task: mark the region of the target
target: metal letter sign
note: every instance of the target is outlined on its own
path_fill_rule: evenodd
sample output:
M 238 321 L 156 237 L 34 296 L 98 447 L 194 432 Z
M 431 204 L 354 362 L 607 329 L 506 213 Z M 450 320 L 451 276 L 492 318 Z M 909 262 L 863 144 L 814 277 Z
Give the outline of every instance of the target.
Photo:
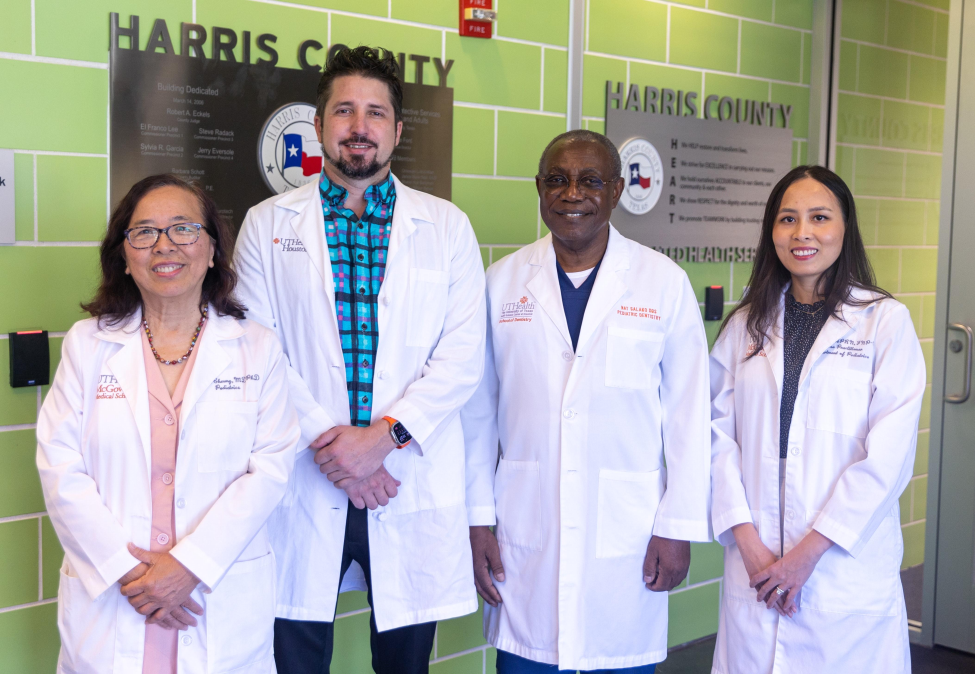
M 792 132 L 787 126 L 792 106 L 739 100 L 736 118 L 734 100 L 708 97 L 704 105 L 705 120 L 697 117 L 697 93 L 645 87 L 645 99 L 635 84 L 626 93 L 620 85 L 614 93 L 611 82 L 607 83 L 606 133 L 620 151 L 625 189 L 611 221 L 625 235 L 681 261 L 749 261 L 759 236 L 766 201 L 773 186 L 792 166 Z

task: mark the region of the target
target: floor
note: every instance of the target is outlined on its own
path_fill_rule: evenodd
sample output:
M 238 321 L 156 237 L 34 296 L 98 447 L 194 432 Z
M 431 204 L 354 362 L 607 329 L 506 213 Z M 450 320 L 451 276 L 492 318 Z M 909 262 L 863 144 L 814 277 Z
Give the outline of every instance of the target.
M 952 674 L 961 673 L 970 674 L 975 671 L 975 655 L 968 654 L 940 647 L 932 649 L 911 645 L 912 663 L 912 674 Z M 670 653 L 666 661 L 657 666 L 657 674 L 710 674 L 715 638 L 710 637 Z

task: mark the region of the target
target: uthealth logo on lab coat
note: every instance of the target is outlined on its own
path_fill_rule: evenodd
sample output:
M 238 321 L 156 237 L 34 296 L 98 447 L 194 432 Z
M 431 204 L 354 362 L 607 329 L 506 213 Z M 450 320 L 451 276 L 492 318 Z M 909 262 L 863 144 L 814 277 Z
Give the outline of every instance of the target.
M 118 384 L 115 376 L 110 374 L 103 374 L 99 376 L 99 383 L 96 392 L 96 400 L 107 399 L 123 399 L 126 397 L 122 389 Z
M 306 249 L 300 239 L 294 238 L 273 238 L 273 244 L 280 244 L 282 252 L 306 252 Z
M 502 303 L 499 323 L 526 322 L 531 322 L 533 315 L 535 306 L 535 302 L 529 302 L 527 296 L 523 296 L 516 302 Z

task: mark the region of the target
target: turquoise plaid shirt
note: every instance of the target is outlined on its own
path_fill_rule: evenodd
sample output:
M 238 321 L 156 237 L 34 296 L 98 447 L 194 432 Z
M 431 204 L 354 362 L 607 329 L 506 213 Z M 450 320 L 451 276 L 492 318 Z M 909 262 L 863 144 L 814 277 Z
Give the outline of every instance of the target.
M 348 191 L 330 182 L 323 170 L 319 183 L 319 188 L 325 222 L 326 239 L 332 267 L 335 295 L 335 307 L 345 366 L 350 408 L 351 425 L 370 426 L 372 411 L 374 364 L 378 343 L 378 294 L 383 280 L 395 201 L 395 187 L 391 173 L 383 183 L 371 186 L 365 191 L 366 208 L 361 218 L 344 206 Z

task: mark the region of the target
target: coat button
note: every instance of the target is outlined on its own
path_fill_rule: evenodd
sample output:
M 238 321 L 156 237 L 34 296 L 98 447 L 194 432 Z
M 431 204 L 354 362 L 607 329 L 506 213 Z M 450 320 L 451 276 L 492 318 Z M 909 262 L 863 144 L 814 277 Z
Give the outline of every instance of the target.
M 175 422 L 175 420 L 173 416 L 169 414 L 167 414 L 164 419 L 164 424 L 172 426 Z
M 388 514 L 385 512 L 381 512 L 378 516 L 379 521 L 384 522 L 388 518 Z
M 179 498 L 176 502 L 176 506 L 181 509 L 185 507 L 185 499 L 181 498 Z
M 382 370 L 378 373 L 379 379 L 384 380 L 388 378 L 388 372 L 384 370 Z
M 564 351 L 562 354 L 562 358 L 566 361 L 571 361 L 572 357 L 572 353 L 568 351 Z
M 799 456 L 801 452 L 801 451 L 798 446 L 793 446 L 791 449 L 791 454 L 794 456 Z
M 172 484 L 174 479 L 172 474 L 167 472 L 162 475 L 162 482 L 167 485 L 171 485 Z
M 188 635 L 184 635 L 183 637 L 182 635 L 181 641 L 184 646 L 188 646 L 192 644 L 192 637 Z
M 156 538 L 158 544 L 163 545 L 168 544 L 169 540 L 169 536 L 164 533 L 159 533 Z
M 388 306 L 390 302 L 389 297 L 384 295 L 381 299 L 381 301 L 384 306 Z
M 573 411 L 571 410 L 565 410 L 563 413 L 563 417 L 566 419 L 571 419 L 573 415 Z
M 794 519 L 795 515 L 794 511 L 790 510 L 789 509 L 786 513 L 786 518 L 790 520 Z

